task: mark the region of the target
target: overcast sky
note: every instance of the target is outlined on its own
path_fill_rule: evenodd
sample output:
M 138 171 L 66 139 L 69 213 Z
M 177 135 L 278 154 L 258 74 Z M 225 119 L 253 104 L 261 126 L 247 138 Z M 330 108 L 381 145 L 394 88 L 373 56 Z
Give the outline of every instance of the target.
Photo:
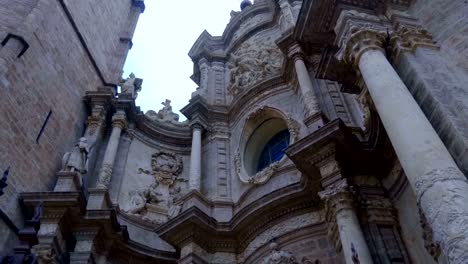
M 134 45 L 130 51 L 124 69 L 124 78 L 132 72 L 139 78 L 144 78 L 142 89 L 137 98 L 137 103 L 143 111 L 152 110 L 157 111 L 162 108 L 161 104 L 166 98 L 172 100 L 173 111 L 177 112 L 188 103 L 192 93 L 198 86 L 189 78 L 193 73 L 193 63 L 187 54 L 198 37 L 205 29 L 214 36 L 220 36 L 229 20 L 231 10 L 240 11 L 240 0 L 145 0 L 146 10 L 140 17 L 133 40 Z M 179 113 L 182 121 L 186 119 Z

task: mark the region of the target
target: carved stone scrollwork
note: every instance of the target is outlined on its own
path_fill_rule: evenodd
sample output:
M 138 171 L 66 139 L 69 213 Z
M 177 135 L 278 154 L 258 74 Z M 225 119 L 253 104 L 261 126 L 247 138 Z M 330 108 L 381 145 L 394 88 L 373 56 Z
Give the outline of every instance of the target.
M 291 139 L 292 142 L 295 142 L 299 140 L 300 136 L 300 126 L 299 122 L 292 118 L 293 117 L 289 115 L 286 119 L 287 124 Z
M 274 162 L 267 167 L 262 170 L 249 178 L 248 182 L 255 185 L 264 183 L 269 179 L 275 174 L 279 167 L 279 162 Z
M 169 186 L 173 185 L 178 176 L 183 170 L 183 166 L 182 157 L 172 152 L 158 151 L 152 155 L 151 166 L 152 166 L 153 174 L 156 178 L 157 182 L 165 185 L 169 185 Z

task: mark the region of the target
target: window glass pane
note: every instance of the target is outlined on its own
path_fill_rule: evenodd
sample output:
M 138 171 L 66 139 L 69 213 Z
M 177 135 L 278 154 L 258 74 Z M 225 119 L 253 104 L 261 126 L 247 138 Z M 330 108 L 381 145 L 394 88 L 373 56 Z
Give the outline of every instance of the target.
M 272 163 L 280 160 L 284 157 L 284 152 L 289 145 L 290 135 L 289 131 L 286 129 L 277 134 L 272 138 L 268 142 L 263 149 L 259 159 L 257 168 L 257 172 L 260 171 L 268 166 Z

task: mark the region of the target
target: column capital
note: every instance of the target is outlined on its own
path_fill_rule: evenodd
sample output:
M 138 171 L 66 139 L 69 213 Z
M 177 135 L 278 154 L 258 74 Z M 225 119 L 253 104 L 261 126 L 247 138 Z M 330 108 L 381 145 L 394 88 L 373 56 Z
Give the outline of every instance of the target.
M 124 129 L 127 125 L 128 122 L 127 121 L 125 111 L 121 110 L 119 110 L 113 115 L 112 120 L 112 125 L 113 127 L 117 127 L 121 129 Z
M 106 109 L 104 105 L 100 104 L 94 104 L 92 107 L 90 116 L 88 116 L 87 122 L 88 132 L 89 136 L 93 136 L 97 130 L 99 126 L 101 126 L 105 119 L 107 110 Z
M 341 13 L 334 30 L 337 36 L 335 43 L 340 49 L 335 56 L 339 60 L 350 64 L 357 65 L 362 55 L 369 50 L 380 50 L 384 52 L 390 34 L 391 26 L 387 21 L 382 21 L 382 19 L 376 16 L 351 10 L 346 10 L 341 12 Z
M 287 53 L 288 57 L 292 59 L 294 62 L 298 60 L 304 60 L 305 55 L 303 50 L 301 46 L 297 43 L 293 43 L 292 45 L 288 47 Z
M 424 27 L 419 21 L 406 12 L 398 10 L 392 9 L 388 9 L 386 15 L 392 23 L 394 27 L 395 32 L 392 36 L 390 42 L 392 49 L 392 54 L 394 59 L 398 60 L 399 56 L 402 52 L 409 52 L 414 53 L 417 48 L 420 47 L 430 48 L 438 50 L 439 48 L 434 40 L 432 36 Z

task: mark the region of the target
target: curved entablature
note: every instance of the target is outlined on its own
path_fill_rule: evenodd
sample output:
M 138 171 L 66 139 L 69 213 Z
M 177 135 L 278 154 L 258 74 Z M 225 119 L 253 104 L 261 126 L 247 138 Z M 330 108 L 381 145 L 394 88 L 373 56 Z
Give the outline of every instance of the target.
M 162 143 L 179 147 L 185 148 L 190 147 L 191 141 L 191 135 L 190 128 L 187 124 L 179 125 L 171 123 L 153 119 L 147 115 L 141 113 L 137 115 L 136 126 L 137 130 L 142 132 L 151 138 L 156 139 Z

